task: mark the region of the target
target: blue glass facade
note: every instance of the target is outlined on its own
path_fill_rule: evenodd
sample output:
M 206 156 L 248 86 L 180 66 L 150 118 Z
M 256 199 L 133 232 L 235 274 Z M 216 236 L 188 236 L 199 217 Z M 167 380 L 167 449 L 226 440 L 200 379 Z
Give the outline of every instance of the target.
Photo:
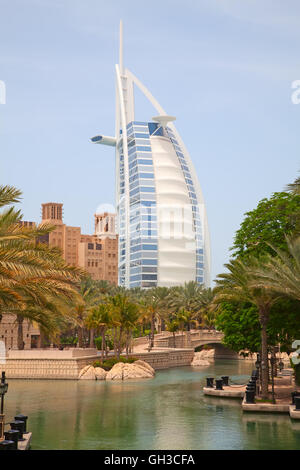
M 140 122 L 132 122 L 127 125 L 128 148 L 129 186 L 130 228 L 130 253 L 129 284 L 130 288 L 137 287 L 149 288 L 157 286 L 157 263 L 158 257 L 156 200 L 154 172 L 148 123 Z M 120 231 L 120 258 L 119 281 L 121 285 L 125 285 L 125 224 Z M 120 219 L 122 220 L 122 213 L 124 194 L 124 158 L 122 144 L 119 149 L 120 167 Z
M 140 287 L 147 288 L 157 286 L 158 277 L 158 241 L 157 208 L 155 181 L 150 136 L 155 135 L 168 137 L 172 143 L 180 164 L 188 190 L 193 217 L 193 228 L 195 233 L 196 249 L 196 280 L 199 284 L 204 282 L 203 255 L 203 245 L 201 221 L 195 187 L 184 154 L 177 141 L 171 129 L 167 127 L 167 134 L 157 123 L 138 122 L 134 121 L 127 125 L 128 160 L 129 182 L 129 209 L 130 213 L 129 226 L 129 247 L 130 252 L 129 275 L 129 288 Z M 125 239 L 126 235 L 125 218 L 125 185 L 124 158 L 122 136 L 120 131 L 120 139 L 118 147 L 119 163 L 119 284 L 125 286 L 126 252 L 126 246 Z

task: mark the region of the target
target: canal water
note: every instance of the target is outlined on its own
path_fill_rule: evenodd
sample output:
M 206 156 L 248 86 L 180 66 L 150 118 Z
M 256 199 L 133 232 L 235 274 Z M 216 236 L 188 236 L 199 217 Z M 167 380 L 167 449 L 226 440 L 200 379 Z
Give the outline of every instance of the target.
M 242 412 L 239 400 L 229 400 L 203 396 L 202 390 L 207 376 L 229 375 L 235 383 L 245 383 L 249 378 L 253 365 L 247 362 L 226 360 L 213 363 L 209 367 L 199 368 L 183 367 L 162 371 L 158 371 L 154 379 L 122 382 L 30 380 L 9 380 L 9 389 L 5 401 L 6 422 L 19 412 L 29 415 L 29 430 L 33 432 L 32 449 L 136 449 L 147 449 L 151 450 L 170 449 L 186 450 L 199 449 L 300 449 L 300 421 L 291 422 L 289 415 L 271 414 L 248 414 Z

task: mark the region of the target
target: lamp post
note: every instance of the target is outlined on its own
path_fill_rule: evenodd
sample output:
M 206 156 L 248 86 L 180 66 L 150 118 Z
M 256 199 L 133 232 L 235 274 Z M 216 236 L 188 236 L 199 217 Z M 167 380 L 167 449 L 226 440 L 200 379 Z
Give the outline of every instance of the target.
M 257 359 L 255 363 L 255 366 L 258 372 L 259 385 L 258 390 L 258 394 L 260 390 L 261 378 L 261 358 L 260 353 L 257 353 Z
M 271 375 L 272 393 L 272 403 L 275 404 L 275 398 L 274 381 L 274 369 L 276 362 L 276 356 L 275 356 L 272 354 L 270 358 L 271 370 Z
M 1 409 L 0 407 L 0 441 L 4 439 L 4 421 L 5 417 L 4 412 L 4 396 L 7 392 L 8 388 L 8 385 L 5 380 L 5 372 L 3 371 L 2 373 L 0 385 Z
M 280 373 L 283 370 L 284 366 L 284 364 L 281 358 L 281 345 L 279 341 L 278 345 L 279 357 L 279 361 L 278 365 Z

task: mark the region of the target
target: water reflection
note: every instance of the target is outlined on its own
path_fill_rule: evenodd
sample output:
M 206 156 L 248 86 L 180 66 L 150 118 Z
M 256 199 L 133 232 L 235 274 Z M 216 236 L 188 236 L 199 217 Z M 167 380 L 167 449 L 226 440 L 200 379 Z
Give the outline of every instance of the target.
M 158 372 L 154 380 L 121 382 L 59 381 L 30 381 L 10 380 L 6 403 L 6 412 L 10 420 L 18 411 L 29 415 L 29 426 L 33 433 L 33 448 L 38 449 L 215 449 L 272 449 L 279 448 L 296 449 L 300 447 L 300 422 L 291 423 L 289 416 L 279 415 L 243 414 L 240 405 L 240 400 L 228 400 L 204 396 L 202 390 L 206 376 L 230 375 L 236 381 L 247 380 L 253 366 L 242 361 L 219 361 L 204 369 L 181 368 Z

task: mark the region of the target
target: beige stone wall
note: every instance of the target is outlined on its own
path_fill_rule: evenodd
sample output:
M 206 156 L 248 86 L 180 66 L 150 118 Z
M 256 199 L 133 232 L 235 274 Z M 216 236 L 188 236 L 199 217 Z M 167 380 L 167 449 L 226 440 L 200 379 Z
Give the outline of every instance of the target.
M 92 363 L 97 360 L 97 356 L 87 356 L 83 358 L 63 359 L 6 359 L 6 363 L 1 365 L 1 370 L 5 371 L 8 379 L 12 378 L 37 379 L 77 379 L 81 369 L 87 365 Z
M 99 359 L 96 355 L 79 358 L 59 358 L 55 359 L 43 358 L 7 358 L 5 364 L 1 364 L 1 370 L 4 370 L 8 379 L 12 378 L 19 379 L 71 379 L 76 380 L 81 369 Z M 148 363 L 156 370 L 166 369 L 171 367 L 190 366 L 194 353 L 193 349 L 177 349 L 179 350 L 173 351 L 134 354 L 134 357 L 141 359 Z
M 94 235 L 92 236 L 82 235 L 78 248 L 78 262 L 79 266 L 84 268 L 91 276 L 94 280 L 106 280 L 117 285 L 118 279 L 118 249 L 117 238 L 113 239 L 107 238 L 102 239 Z M 101 247 L 101 249 L 97 249 L 97 247 Z
M 193 360 L 194 354 L 194 349 L 176 349 L 178 350 L 156 352 L 144 353 L 138 353 L 131 355 L 146 362 L 150 364 L 155 370 L 166 369 L 172 367 L 189 366 Z
M 17 330 L 16 317 L 13 315 L 3 314 L 2 319 L 0 323 L 0 340 L 4 342 L 7 350 L 13 349 L 17 349 Z M 35 325 L 30 323 L 26 320 L 24 320 L 23 325 L 23 338 L 25 345 L 26 350 L 31 348 L 32 336 L 35 337 L 40 336 L 39 329 Z
M 64 224 L 62 214 L 64 206 L 60 203 L 46 203 L 42 205 L 42 221 L 54 224 L 56 228 L 40 241 L 60 248 L 64 258 L 68 264 L 84 268 L 91 276 L 95 280 L 106 280 L 114 284 L 118 284 L 118 238 L 116 234 L 111 232 L 102 237 L 98 235 L 87 235 L 81 234 L 81 228 L 69 226 Z M 114 227 L 114 222 L 112 218 L 110 225 L 111 231 Z M 96 249 L 96 244 L 101 245 L 101 250 Z M 89 243 L 95 246 L 91 250 Z M 112 214 L 104 214 L 111 218 Z

